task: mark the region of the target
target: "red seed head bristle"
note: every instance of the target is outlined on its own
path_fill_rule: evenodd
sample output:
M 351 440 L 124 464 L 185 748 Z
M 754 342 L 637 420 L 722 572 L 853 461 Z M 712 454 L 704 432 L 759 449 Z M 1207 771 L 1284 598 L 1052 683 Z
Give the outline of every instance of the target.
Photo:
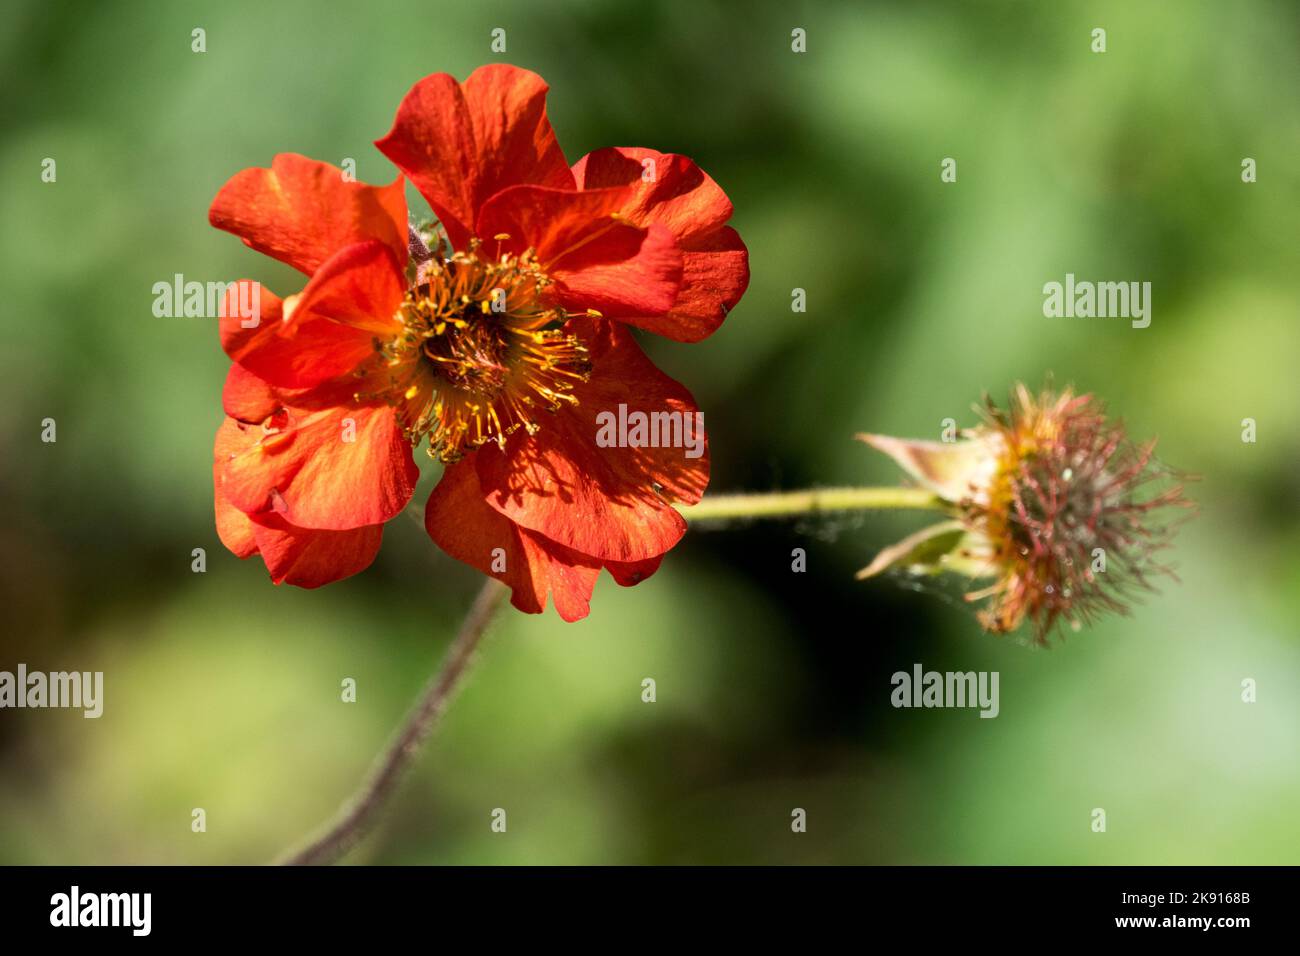
M 1070 390 L 1033 396 L 1023 385 L 1018 387 L 1008 413 L 987 402 L 985 430 L 1001 436 L 1000 464 L 986 498 L 967 507 L 966 522 L 989 539 L 1000 575 L 993 587 L 968 595 L 969 600 L 990 600 L 980 613 L 981 624 L 995 632 L 1011 632 L 1028 617 L 1039 643 L 1044 643 L 1062 619 L 1077 628 L 1107 610 L 1124 614 L 1136 594 L 1153 590 L 1152 578 L 1174 573 L 1156 557 L 1168 545 L 1177 524 L 1165 520 L 1166 509 L 1191 507 L 1178 476 L 1154 458 L 1154 441 L 1140 445 L 1130 442 L 1121 423 L 1106 419 L 1103 406 L 1090 395 L 1075 396 Z

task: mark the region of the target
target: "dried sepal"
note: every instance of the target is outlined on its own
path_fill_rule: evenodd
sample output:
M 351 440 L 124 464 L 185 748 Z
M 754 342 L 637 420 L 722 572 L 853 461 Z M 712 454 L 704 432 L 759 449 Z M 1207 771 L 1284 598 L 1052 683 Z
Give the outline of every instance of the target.
M 938 574 L 947 571 L 974 578 L 989 576 L 997 572 L 988 560 L 989 550 L 986 544 L 971 534 L 960 520 L 949 520 L 923 529 L 880 551 L 871 563 L 856 574 L 858 580 L 868 579 L 890 570 L 899 570 L 916 575 Z

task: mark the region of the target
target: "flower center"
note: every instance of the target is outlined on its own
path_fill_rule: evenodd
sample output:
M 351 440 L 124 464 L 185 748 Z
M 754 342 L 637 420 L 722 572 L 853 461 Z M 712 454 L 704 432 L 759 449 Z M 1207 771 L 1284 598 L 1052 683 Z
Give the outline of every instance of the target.
M 555 412 L 564 404 L 576 404 L 573 385 L 589 379 L 591 368 L 585 346 L 561 328 L 568 317 L 564 310 L 547 304 L 550 281 L 531 250 L 521 255 L 503 254 L 494 260 L 481 256 L 479 240 L 473 240 L 466 250 L 423 266 L 394 317 L 403 325 L 400 334 L 378 347 L 391 382 L 386 392 L 407 438 L 415 445 L 428 435 L 430 456 L 449 464 L 491 440 L 504 450 L 506 437 L 521 428 L 531 435 L 540 429 L 539 411 Z

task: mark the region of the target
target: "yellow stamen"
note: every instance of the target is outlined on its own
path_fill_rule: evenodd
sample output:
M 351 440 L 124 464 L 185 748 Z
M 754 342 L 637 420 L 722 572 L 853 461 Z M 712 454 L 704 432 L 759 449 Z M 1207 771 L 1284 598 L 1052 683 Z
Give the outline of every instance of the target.
M 490 441 L 504 449 L 507 437 L 518 429 L 534 435 L 540 427 L 538 411 L 553 411 L 576 402 L 573 386 L 590 378 L 590 363 L 584 345 L 561 328 L 569 314 L 549 303 L 550 281 L 531 250 L 521 255 L 504 254 L 494 261 L 478 256 L 479 243 L 473 240 L 468 249 L 432 266 L 417 286 L 409 290 L 395 317 L 403 328 L 391 341 L 379 343 L 379 353 L 390 384 L 382 393 L 395 406 L 406 437 L 415 444 L 428 436 L 430 455 L 449 463 Z

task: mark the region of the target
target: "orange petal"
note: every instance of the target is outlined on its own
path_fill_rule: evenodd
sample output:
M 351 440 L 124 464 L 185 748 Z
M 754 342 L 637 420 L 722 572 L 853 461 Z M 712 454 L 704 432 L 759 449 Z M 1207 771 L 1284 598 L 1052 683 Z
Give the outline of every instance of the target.
M 685 243 L 710 237 L 725 224 L 732 214 L 732 204 L 717 183 L 687 157 L 644 148 L 612 147 L 591 152 L 574 165 L 573 173 L 580 189 L 589 190 L 613 187 L 628 187 L 627 197 L 620 211 L 630 221 L 639 225 L 659 224 L 667 227 L 676 239 Z
M 482 206 L 495 193 L 510 186 L 527 183 L 573 189 L 573 179 L 546 114 L 545 99 L 548 86 L 532 72 L 502 63 L 477 68 L 462 85 L 445 72 L 428 76 L 416 83 L 401 102 L 391 131 L 375 145 L 404 172 L 430 204 L 457 249 L 465 248 Z
M 410 444 L 403 438 L 392 408 L 381 403 L 345 404 L 343 390 L 356 385 L 345 381 L 294 398 L 261 425 L 236 424 L 242 434 L 223 462 L 220 487 L 230 503 L 250 515 L 274 510 L 299 529 L 344 530 L 383 523 L 400 511 L 412 495 L 419 473 L 412 457 Z
M 408 228 L 403 178 L 383 187 L 345 180 L 341 169 L 295 154 L 278 154 L 270 168 L 248 168 L 236 174 L 220 189 L 209 211 L 210 224 L 239 236 L 248 246 L 288 264 L 309 275 L 338 250 L 351 244 L 373 239 L 387 244 L 404 268 L 407 257 Z
M 382 526 L 369 526 L 347 531 L 321 531 L 296 528 L 274 512 L 250 515 L 239 510 L 225 496 L 222 489 L 223 464 L 247 445 L 246 427 L 228 418 L 219 428 L 214 449 L 214 495 L 217 533 L 222 543 L 240 559 L 260 553 L 274 582 L 314 588 L 361 571 L 373 561 L 382 538 Z
M 280 404 L 280 400 L 270 385 L 253 373 L 237 363 L 231 363 L 223 389 L 223 407 L 226 414 L 242 423 L 260 423 L 273 414 Z
M 406 286 L 402 265 L 386 245 L 376 240 L 346 246 L 321 265 L 295 301 L 285 332 L 292 335 L 295 327 L 322 318 L 328 318 L 352 328 L 388 336 L 395 334 L 401 327 L 394 315 L 402 300 Z
M 568 622 L 587 616 L 589 602 L 601 565 L 596 559 L 571 551 L 519 526 L 486 503 L 475 468 L 469 460 L 449 466 L 428 500 L 425 516 L 426 529 L 434 542 L 448 554 L 507 584 L 512 590 L 512 605 L 526 613 L 539 613 L 545 609 L 548 593 L 553 597 L 558 614 Z
M 737 232 L 729 227 L 725 227 L 716 233 L 682 249 L 683 275 L 679 293 L 670 310 L 661 316 L 652 315 L 622 318 L 624 322 L 677 341 L 694 342 L 702 340 L 716 331 L 732 308 L 738 303 L 747 288 L 749 280 L 748 250 Z
M 245 514 L 236 508 L 226 499 L 221 486 L 221 475 L 223 464 L 233 450 L 242 446 L 242 435 L 236 422 L 226 419 L 218 429 L 214 446 L 214 466 L 213 470 L 215 519 L 218 536 L 224 546 L 242 560 L 258 551 L 252 520 Z
M 682 257 L 670 232 L 662 226 L 637 227 L 618 218 L 618 211 L 627 200 L 628 190 L 621 188 L 577 192 L 534 186 L 517 186 L 498 193 L 484 207 L 479 219 L 479 235 L 509 237 L 499 242 L 501 251 L 519 254 L 531 248 L 556 284 L 553 293 L 557 303 L 578 313 L 591 308 L 609 317 L 662 313 L 672 307 L 682 283 Z M 487 248 L 495 254 L 497 246 L 489 243 Z
M 541 429 L 534 435 L 513 434 L 503 452 L 489 445 L 473 456 L 490 505 L 524 528 L 530 529 L 561 545 L 605 562 L 640 562 L 657 558 L 671 548 L 685 532 L 686 524 L 670 502 L 694 503 L 704 494 L 709 472 L 707 445 L 699 431 L 699 457 L 690 458 L 683 447 L 598 447 L 595 440 L 601 426 L 596 417 L 605 411 L 617 417 L 620 404 L 629 413 L 677 413 L 683 425 L 696 426 L 697 406 L 687 390 L 657 369 L 640 350 L 628 330 L 613 322 L 579 317 L 565 327 L 579 336 L 588 348 L 593 367 L 591 380 L 574 388 L 578 404 L 541 417 Z
M 619 212 L 632 223 L 643 226 L 662 225 L 672 233 L 683 256 L 683 278 L 676 301 L 667 314 L 622 318 L 626 322 L 679 341 L 696 342 L 713 333 L 746 290 L 749 278 L 747 249 L 736 231 L 724 225 L 732 213 L 732 204 L 719 186 L 692 161 L 683 156 L 642 148 L 605 148 L 584 156 L 573 168 L 579 187 L 587 189 L 628 186 L 628 198 Z
M 663 554 L 652 558 L 636 562 L 605 562 L 605 567 L 620 586 L 629 587 L 640 583 L 656 572 L 662 563 Z
M 353 575 L 367 568 L 377 555 L 382 539 L 382 525 L 367 526 L 345 531 L 325 531 L 301 529 L 290 524 L 277 514 L 270 513 L 251 516 L 257 544 L 272 580 L 276 585 L 284 583 L 310 589 L 319 587 Z
M 373 354 L 372 336 L 369 332 L 325 318 L 308 315 L 303 320 L 289 323 L 284 320 L 285 303 L 267 289 L 247 280 L 240 280 L 227 293 L 227 305 L 219 322 L 222 346 L 230 358 L 270 385 L 285 388 L 306 388 L 351 371 Z M 249 293 L 240 287 L 257 285 L 261 311 L 254 326 L 247 328 L 238 310 L 229 304 L 243 296 L 247 302 Z

